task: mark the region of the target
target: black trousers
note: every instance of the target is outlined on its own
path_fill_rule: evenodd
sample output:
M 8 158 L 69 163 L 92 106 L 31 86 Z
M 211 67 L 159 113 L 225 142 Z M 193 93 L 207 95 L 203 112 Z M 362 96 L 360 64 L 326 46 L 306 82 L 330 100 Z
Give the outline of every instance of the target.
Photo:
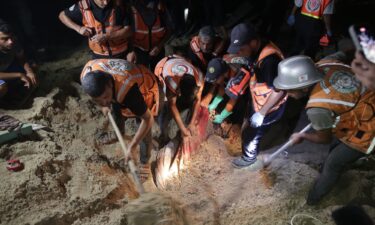
M 324 164 L 322 172 L 316 181 L 309 193 L 308 199 L 313 200 L 319 200 L 332 189 L 342 173 L 345 167 L 349 164 L 354 162 L 360 158 L 367 155 L 354 149 L 339 141 L 331 146 L 330 152 Z
M 319 45 L 320 39 L 323 34 L 323 26 L 322 21 L 317 19 L 302 15 L 303 14 L 296 14 L 296 22 L 295 26 L 296 30 L 296 37 L 294 45 L 291 51 L 290 56 L 299 55 L 303 50 L 305 55 L 310 57 L 314 60 L 316 54 L 319 49 Z

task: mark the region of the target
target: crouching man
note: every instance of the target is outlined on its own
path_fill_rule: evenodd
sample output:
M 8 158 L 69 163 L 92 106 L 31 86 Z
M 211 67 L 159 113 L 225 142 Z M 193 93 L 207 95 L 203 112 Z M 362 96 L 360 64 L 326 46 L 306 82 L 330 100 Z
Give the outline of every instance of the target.
M 345 166 L 374 151 L 375 143 L 375 120 L 374 116 L 375 102 L 375 92 L 365 89 L 357 79 L 349 66 L 341 63 L 331 63 L 326 61 L 322 65 L 318 62 L 317 67 L 309 57 L 305 56 L 296 56 L 284 60 L 279 63 L 278 70 L 278 75 L 274 81 L 274 87 L 278 89 L 287 91 L 289 97 L 297 99 L 301 98 L 305 96 L 310 96 L 306 107 L 308 117 L 312 124 L 314 131 L 309 133 L 294 133 L 291 138 L 296 144 L 306 140 L 317 143 L 330 143 L 333 135 L 337 138 L 338 142 L 331 146 L 331 150 L 325 162 L 322 172 L 309 193 L 307 199 L 307 204 L 314 205 L 318 203 L 333 187 L 343 170 Z
M 135 135 L 128 146 L 130 151 L 134 153 L 137 147 L 146 136 L 144 148 L 141 147 L 141 163 L 145 164 L 147 163 L 152 144 L 151 129 L 154 122 L 153 116 L 157 116 L 159 109 L 159 98 L 162 98 L 159 91 L 159 85 L 157 77 L 145 67 L 141 65 L 136 65 L 121 59 L 98 59 L 87 62 L 81 74 L 81 81 L 83 89 L 86 93 L 92 97 L 93 101 L 102 107 L 102 112 L 106 115 L 111 111 L 114 115 L 117 124 L 119 124 L 120 131 L 124 132 L 124 124 L 120 123 L 122 118 L 136 117 L 141 119 L 140 125 Z M 117 139 L 114 133 L 107 133 L 102 140 L 103 144 L 110 143 Z
M 37 85 L 36 75 L 34 73 L 28 62 L 25 59 L 23 51 L 18 44 L 12 29 L 10 25 L 5 22 L 0 20 L 0 100 L 2 100 L 1 105 L 7 107 L 11 104 L 12 105 L 20 105 L 33 87 Z
M 184 58 L 177 55 L 173 55 L 162 59 L 155 68 L 155 74 L 162 79 L 166 86 L 166 95 L 169 107 L 159 123 L 164 128 L 167 126 L 170 117 L 174 118 L 181 133 L 181 137 L 185 140 L 193 135 L 194 131 L 194 121 L 196 121 L 197 113 L 200 106 L 201 96 L 204 82 L 202 73 Z M 186 109 L 191 109 L 188 121 L 183 121 L 180 112 Z M 165 129 L 162 129 L 163 140 L 161 140 L 162 144 L 166 142 L 168 138 Z

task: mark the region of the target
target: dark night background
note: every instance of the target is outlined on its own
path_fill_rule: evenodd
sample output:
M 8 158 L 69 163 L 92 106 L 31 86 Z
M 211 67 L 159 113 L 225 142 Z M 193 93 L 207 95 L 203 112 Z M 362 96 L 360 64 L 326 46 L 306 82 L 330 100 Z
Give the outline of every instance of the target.
M 34 37 L 33 43 L 37 46 L 47 47 L 47 49 L 69 49 L 70 47 L 77 46 L 87 40 L 75 32 L 65 27 L 58 19 L 58 15 L 60 11 L 74 4 L 78 0 L 62 0 L 58 1 L 48 0 L 22 0 L 4 1 L 1 2 L 0 17 L 12 24 L 25 48 L 27 49 L 30 40 L 21 25 L 25 21 L 30 21 L 33 26 L 30 30 Z M 219 13 L 224 15 L 220 18 L 223 23 L 237 16 L 236 12 L 241 11 L 241 7 L 246 7 L 250 6 L 253 8 L 241 16 L 241 21 L 252 21 L 262 32 L 262 24 L 267 23 L 274 23 L 276 27 L 285 27 L 285 21 L 290 12 L 293 4 L 293 0 L 268 0 L 258 1 L 250 0 L 246 1 L 242 0 L 223 0 L 219 1 L 210 1 L 214 4 L 222 4 L 222 8 L 219 8 Z M 373 20 L 373 15 L 375 7 L 375 1 L 371 0 L 336 0 L 336 6 L 333 21 L 333 26 L 335 35 L 342 36 L 346 36 L 348 26 L 355 23 L 369 22 Z M 202 1 L 186 0 L 170 0 L 169 5 L 178 4 L 178 6 L 190 4 L 194 5 L 195 9 L 195 15 L 189 24 L 196 24 L 197 30 L 202 22 L 196 19 L 203 17 L 200 15 L 205 15 L 202 5 Z M 287 29 L 287 33 L 283 28 L 281 38 L 283 42 L 288 42 L 293 35 L 289 35 L 293 29 Z M 227 26 L 228 30 L 232 27 Z M 212 16 L 217 18 L 216 14 Z

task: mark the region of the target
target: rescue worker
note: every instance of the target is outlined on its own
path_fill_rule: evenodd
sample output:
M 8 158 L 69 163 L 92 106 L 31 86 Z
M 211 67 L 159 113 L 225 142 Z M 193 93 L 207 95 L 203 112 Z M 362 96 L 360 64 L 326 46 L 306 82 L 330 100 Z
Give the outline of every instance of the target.
M 333 33 L 332 34 L 331 18 L 333 13 L 334 7 L 334 0 L 295 0 L 295 5 L 291 15 L 289 16 L 288 21 L 288 25 L 293 25 L 295 21 L 296 34 L 296 38 L 293 49 L 292 49 L 290 54 L 291 56 L 299 54 L 304 50 L 304 54 L 310 56 L 313 60 L 319 48 L 320 41 L 322 41 L 322 45 L 328 45 L 329 41 L 332 37 Z M 324 21 L 324 26 L 322 21 L 322 20 Z
M 195 131 L 193 121 L 196 121 L 197 112 L 200 106 L 201 95 L 204 83 L 203 74 L 183 57 L 175 55 L 163 58 L 156 66 L 155 69 L 155 74 L 163 79 L 166 87 L 166 95 L 168 103 L 168 110 L 162 118 L 161 126 L 164 128 L 169 120 L 169 113 L 176 122 L 180 130 L 183 140 L 193 135 Z M 191 116 L 185 124 L 180 114 L 183 109 L 191 109 L 190 114 Z M 162 129 L 164 140 L 166 137 L 165 129 Z M 166 139 L 161 142 L 167 141 Z
M 309 192 L 307 199 L 307 204 L 314 205 L 318 203 L 333 187 L 343 170 L 345 166 L 369 154 L 374 150 L 375 142 L 375 120 L 374 116 L 375 102 L 375 92 L 370 90 L 366 90 L 355 77 L 350 66 L 336 62 L 330 63 L 326 61 L 322 64 L 318 63 L 316 67 L 310 57 L 304 56 L 296 56 L 284 60 L 280 62 L 278 75 L 274 81 L 275 88 L 287 91 L 289 97 L 298 99 L 309 95 L 309 99 L 306 106 L 308 117 L 312 124 L 314 131 L 302 134 L 296 133 L 292 135 L 291 140 L 296 144 L 306 140 L 316 143 L 326 144 L 331 142 L 332 136 L 334 136 L 338 139 L 331 147 L 330 152 L 324 164 L 322 172 Z
M 11 26 L 7 23 L 0 20 L 0 100 L 2 100 L 2 104 L 4 107 L 14 103 L 17 105 L 24 100 L 25 96 L 30 92 L 30 90 L 38 84 L 36 75 L 25 58 L 23 51 L 17 42 Z
M 89 46 L 90 47 L 93 59 L 104 58 L 117 58 L 126 59 L 128 52 L 128 41 L 132 34 L 129 17 L 122 3 L 118 0 L 81 0 L 69 8 L 60 12 L 59 17 L 62 23 L 69 28 L 74 30 L 81 35 L 87 37 Z
M 226 89 L 225 88 L 229 80 L 238 75 L 238 73 L 250 73 L 240 64 L 231 63 L 227 63 L 222 59 L 218 58 L 214 58 L 208 63 L 208 67 L 205 79 L 206 84 L 210 84 L 211 86 L 208 92 L 204 97 L 202 101 L 202 106 L 208 106 L 209 112 L 213 113 L 221 102 L 224 101 L 225 93 Z M 229 99 L 221 113 L 214 117 L 213 123 L 217 124 L 221 124 L 228 116 L 232 114 L 234 108 L 239 98 L 229 98 Z M 214 98 L 215 91 L 216 94 Z
M 209 61 L 214 58 L 221 56 L 224 50 L 225 41 L 216 35 L 214 28 L 210 26 L 205 26 L 200 29 L 198 35 L 193 37 L 190 42 L 190 46 L 188 54 L 191 61 L 193 65 L 197 66 L 205 74 Z
M 277 65 L 283 59 L 283 55 L 279 49 L 273 43 L 259 37 L 253 27 L 242 23 L 235 26 L 232 31 L 231 36 L 231 42 L 227 52 L 230 54 L 236 54 L 240 56 L 249 58 L 249 62 L 254 62 L 248 65 L 248 70 L 230 80 L 228 84 L 226 93 L 232 98 L 236 98 L 249 86 L 253 105 L 249 108 L 250 118 L 246 119 L 242 135 L 242 149 L 243 155 L 233 160 L 232 165 L 237 168 L 241 168 L 248 167 L 255 163 L 257 159 L 259 141 L 272 124 L 280 119 L 284 111 L 286 98 L 286 94 L 282 91 L 276 91 L 273 87 L 273 80 L 277 74 Z
M 147 65 L 150 69 L 154 69 L 155 65 L 164 57 L 164 45 L 170 37 L 172 28 L 172 23 L 168 12 L 163 1 L 161 0 L 136 0 L 131 7 L 132 14 L 132 18 L 134 22 L 134 35 L 132 39 L 134 49 L 131 53 L 128 58 L 129 61 L 139 64 Z
M 353 60 L 351 65 L 354 73 L 356 74 L 357 79 L 361 81 L 364 86 L 368 89 L 374 91 L 375 89 L 375 63 L 370 62 L 361 52 L 357 52 L 355 56 L 355 59 Z
M 130 117 L 136 117 L 141 119 L 140 125 L 135 135 L 132 139 L 128 147 L 133 154 L 137 147 L 144 138 L 147 138 L 143 148 L 141 147 L 141 163 L 146 164 L 152 147 L 151 130 L 154 120 L 153 116 L 157 116 L 159 111 L 161 100 L 165 97 L 159 90 L 159 83 L 157 77 L 143 65 L 136 65 L 121 59 L 98 59 L 89 61 L 85 66 L 81 74 L 81 82 L 83 90 L 92 97 L 93 101 L 101 107 L 104 115 L 112 112 L 121 132 L 124 132 L 124 124 L 121 123 L 121 117 L 129 118 Z M 104 137 L 102 145 L 109 143 L 117 139 L 113 132 Z

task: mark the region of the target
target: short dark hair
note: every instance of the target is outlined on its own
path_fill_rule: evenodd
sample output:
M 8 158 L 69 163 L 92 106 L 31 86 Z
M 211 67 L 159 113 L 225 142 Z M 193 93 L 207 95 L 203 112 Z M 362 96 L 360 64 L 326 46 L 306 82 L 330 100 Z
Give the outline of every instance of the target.
M 109 74 L 102 71 L 95 71 L 89 72 L 82 78 L 81 83 L 82 87 L 85 93 L 86 93 L 92 97 L 98 97 L 104 93 L 106 85 L 111 78 Z
M 202 27 L 199 31 L 198 36 L 202 38 L 208 38 L 212 39 L 215 38 L 216 34 L 214 28 L 211 26 L 206 26 Z
M 189 74 L 184 74 L 181 79 L 180 82 L 180 93 L 182 97 L 186 97 L 191 96 L 194 92 L 194 91 L 197 87 L 196 80 L 195 82 L 195 77 Z
M 1 32 L 5 34 L 13 34 L 13 30 L 10 24 L 1 19 L 0 20 L 0 32 Z

